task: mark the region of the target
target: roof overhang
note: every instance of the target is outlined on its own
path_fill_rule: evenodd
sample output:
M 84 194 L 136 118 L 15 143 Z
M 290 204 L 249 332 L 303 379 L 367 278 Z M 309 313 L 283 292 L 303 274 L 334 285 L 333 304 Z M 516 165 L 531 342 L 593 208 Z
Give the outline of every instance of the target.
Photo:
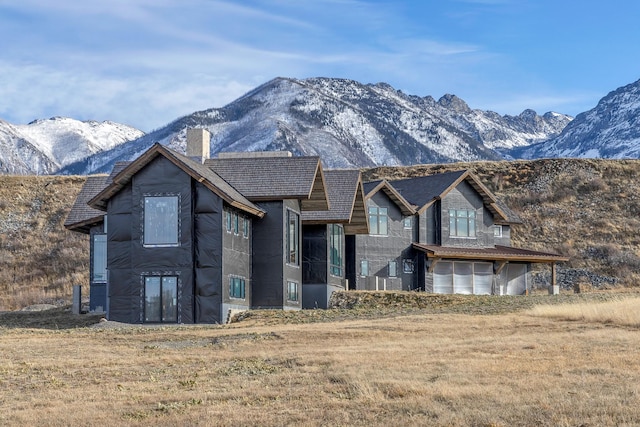
M 492 248 L 464 248 L 444 247 L 436 245 L 428 245 L 413 243 L 411 247 L 426 254 L 426 258 L 441 259 L 452 259 L 475 260 L 524 262 L 543 263 L 566 262 L 569 258 L 558 254 L 497 245 Z
M 104 215 L 99 215 L 76 223 L 70 224 L 65 224 L 64 227 L 68 230 L 82 233 L 89 234 L 92 227 L 101 223 L 104 221 Z
M 318 158 L 314 179 L 311 187 L 306 197 L 301 199 L 301 210 L 306 211 L 325 211 L 330 209 L 329 200 L 322 167 L 319 159 Z

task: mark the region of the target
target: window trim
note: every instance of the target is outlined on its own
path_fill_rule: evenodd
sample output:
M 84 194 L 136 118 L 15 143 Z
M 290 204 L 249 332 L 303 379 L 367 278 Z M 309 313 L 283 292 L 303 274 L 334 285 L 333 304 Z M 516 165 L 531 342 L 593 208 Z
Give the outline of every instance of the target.
M 299 283 L 293 280 L 287 280 L 286 298 L 287 302 L 299 303 L 300 301 L 300 287 Z M 294 292 L 290 292 L 292 291 L 292 286 L 294 290 Z
M 494 237 L 501 238 L 503 237 L 503 227 L 502 225 L 494 224 Z
M 413 259 L 407 258 L 403 260 L 403 273 L 407 274 L 411 274 L 414 273 L 415 269 L 415 263 Z
M 397 261 L 393 260 L 388 261 L 387 270 L 387 277 L 392 278 L 398 277 L 397 265 Z M 392 274 L 393 271 L 393 276 Z
M 91 283 L 107 283 L 107 234 L 103 233 L 97 233 L 92 235 L 92 248 L 91 271 Z M 102 243 L 103 243 L 103 257 L 101 257 L 105 268 L 99 270 L 104 270 L 104 278 L 96 279 L 96 263 L 97 259 L 96 252 L 96 238 L 104 239 Z
M 143 309 L 141 314 L 143 323 L 154 324 L 167 324 L 180 323 L 180 312 L 178 303 L 181 297 L 181 283 L 179 274 L 165 273 L 147 273 L 149 274 L 142 273 L 142 283 Z M 160 281 L 160 321 L 147 321 L 147 278 L 157 277 Z M 163 295 L 163 278 L 175 278 L 176 292 L 175 296 L 176 300 L 175 307 L 176 319 L 168 321 L 163 320 L 163 305 L 162 301 Z
M 296 266 L 300 266 L 300 214 L 291 209 L 287 209 L 286 222 L 286 264 Z M 294 232 L 293 237 L 291 234 L 292 219 L 294 219 Z
M 388 209 L 387 207 L 373 206 L 369 206 L 367 212 L 369 218 L 370 228 L 369 236 L 388 236 L 389 230 L 389 220 Z M 380 232 L 381 224 L 385 224 L 385 232 L 383 233 Z M 381 221 L 381 218 L 385 218 L 385 222 Z
M 246 300 L 246 278 L 241 276 L 233 275 L 229 275 L 229 298 L 232 299 L 242 300 Z M 238 281 L 240 285 L 240 295 L 234 295 L 233 291 L 235 290 L 234 282 Z
M 141 238 L 143 247 L 148 248 L 173 247 L 179 247 L 181 238 L 181 198 L 179 193 L 146 193 L 142 195 L 141 224 L 142 231 Z M 176 243 L 147 243 L 145 230 L 147 229 L 147 222 L 148 215 L 146 211 L 146 203 L 147 199 L 151 199 L 154 198 L 175 198 L 176 202 Z
M 475 209 L 457 209 L 453 208 L 448 210 L 449 224 L 449 238 L 477 239 L 477 228 L 478 216 Z M 458 219 L 466 219 L 467 235 L 459 234 L 458 229 Z M 458 216 L 458 212 L 466 212 L 466 216 Z M 470 227 L 472 223 L 474 227 Z M 472 230 L 473 234 L 470 234 Z
M 329 249 L 329 271 L 332 276 L 338 277 L 342 277 L 344 272 L 344 239 L 343 241 L 344 232 L 343 227 L 338 224 L 330 224 Z M 338 239 L 337 251 L 334 251 L 334 240 Z M 338 234 L 334 232 L 338 230 Z

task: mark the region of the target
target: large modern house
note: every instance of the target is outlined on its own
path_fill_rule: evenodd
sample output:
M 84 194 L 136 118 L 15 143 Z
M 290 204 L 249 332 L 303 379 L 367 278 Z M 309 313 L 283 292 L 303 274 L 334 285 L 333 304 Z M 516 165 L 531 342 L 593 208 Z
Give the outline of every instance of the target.
M 567 258 L 552 254 L 510 247 L 510 226 L 520 221 L 468 171 L 391 181 L 362 183 L 359 170 L 324 171 L 319 157 L 293 157 L 289 152 L 226 153 L 210 160 L 209 133 L 203 129 L 188 129 L 186 156 L 157 143 L 133 161 L 116 163 L 110 175 L 89 176 L 64 224 L 70 230 L 90 234 L 90 311 L 105 311 L 108 319 L 130 323 L 222 323 L 236 310 L 267 308 L 290 309 L 327 308 L 332 292 L 343 289 L 418 290 L 437 293 L 522 294 L 528 289 L 528 273 L 533 262 L 554 264 Z

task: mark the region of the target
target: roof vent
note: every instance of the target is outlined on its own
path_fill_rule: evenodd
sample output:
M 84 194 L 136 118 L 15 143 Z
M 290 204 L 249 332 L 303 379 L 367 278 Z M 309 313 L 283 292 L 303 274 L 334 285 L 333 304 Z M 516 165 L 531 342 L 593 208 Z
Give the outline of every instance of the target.
M 187 129 L 187 134 L 186 155 L 201 163 L 210 158 L 210 143 L 211 137 L 209 132 L 207 129 L 197 128 L 198 129 L 192 128 Z

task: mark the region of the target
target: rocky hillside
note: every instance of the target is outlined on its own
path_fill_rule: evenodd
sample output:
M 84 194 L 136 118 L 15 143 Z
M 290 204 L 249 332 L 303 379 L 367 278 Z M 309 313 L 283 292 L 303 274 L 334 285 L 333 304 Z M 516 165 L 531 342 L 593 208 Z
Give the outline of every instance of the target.
M 640 164 L 640 160 L 553 160 L 482 162 L 404 167 L 383 167 L 364 170 L 365 179 L 408 177 L 464 168 L 472 169 L 487 186 L 505 201 L 525 222 L 513 231 L 514 244 L 534 249 L 551 250 L 570 256 L 571 260 L 559 269 L 560 279 L 565 284 L 580 283 L 604 288 L 640 284 Z M 62 224 L 83 182 L 84 177 L 32 177 L 0 176 L 0 311 L 38 303 L 70 298 L 73 284 L 83 284 L 85 295 L 88 281 L 88 240 L 86 236 L 64 230 Z

